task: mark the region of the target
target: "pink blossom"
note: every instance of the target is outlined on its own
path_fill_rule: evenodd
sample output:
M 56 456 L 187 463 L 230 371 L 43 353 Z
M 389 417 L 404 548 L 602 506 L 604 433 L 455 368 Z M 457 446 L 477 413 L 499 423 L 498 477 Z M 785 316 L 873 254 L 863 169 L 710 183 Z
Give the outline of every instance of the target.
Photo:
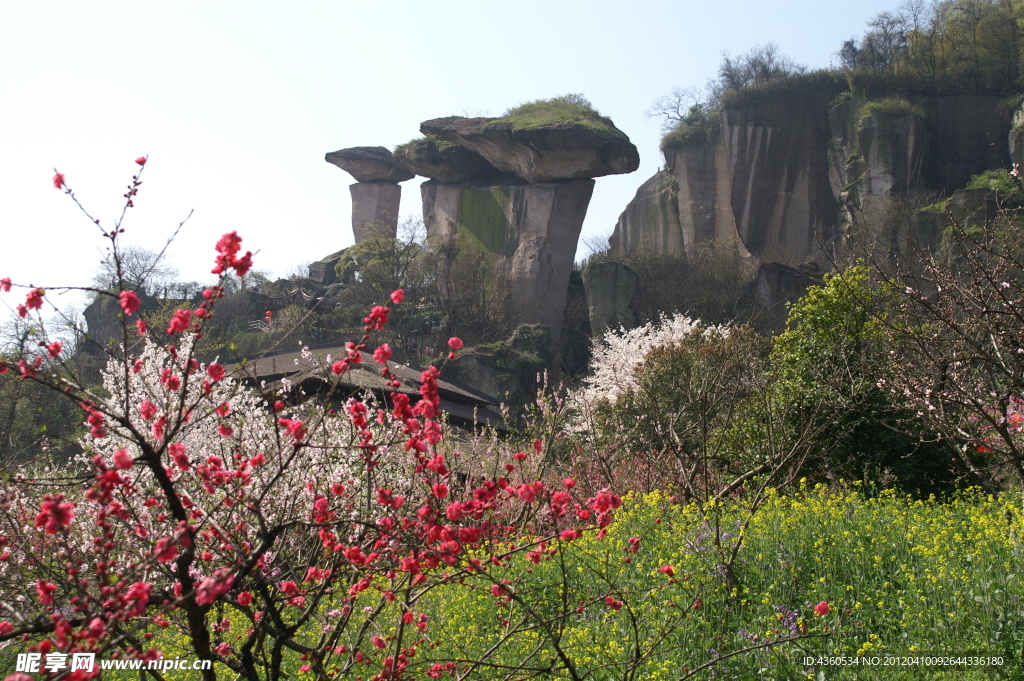
M 823 616 L 827 615 L 830 610 L 829 604 L 825 601 L 822 601 L 813 607 L 815 613 L 819 616 Z
M 126 470 L 132 468 L 134 464 L 134 460 L 125 449 L 119 449 L 114 453 L 113 458 L 116 469 Z
M 221 568 L 212 575 L 203 579 L 196 588 L 196 595 L 195 600 L 198 605 L 207 605 L 212 603 L 220 596 L 230 591 L 234 583 L 234 577 L 231 573 L 230 568 Z
M 390 294 L 390 298 L 393 304 L 400 304 L 404 299 L 404 290 L 400 288 L 401 289 L 397 289 Z
M 185 309 L 179 309 L 174 314 L 167 329 L 167 333 L 172 335 L 186 331 L 188 329 L 191 319 L 192 311 Z
M 283 419 L 278 419 L 278 424 L 285 427 L 291 436 L 298 442 L 304 438 L 306 433 L 306 429 L 303 421 L 298 420 Z
M 35 519 L 35 527 L 43 527 L 47 534 L 55 534 L 60 530 L 67 528 L 73 521 L 75 513 L 73 504 L 69 502 L 63 502 L 63 494 L 54 494 L 46 496 L 41 506 L 41 510 Z
M 65 174 L 57 172 L 53 177 L 53 186 L 58 189 L 62 188 L 65 184 Z
M 12 282 L 10 278 L 6 277 L 0 280 L 0 291 L 4 292 L 8 292 L 11 290 Z
M 134 291 L 125 290 L 120 292 L 120 304 L 125 315 L 131 316 L 141 307 L 141 301 L 139 297 Z
M 451 337 L 448 341 L 448 346 L 453 350 L 457 350 L 463 347 L 464 344 L 461 338 L 457 337 Z
M 374 361 L 382 365 L 386 364 L 388 359 L 392 356 L 392 351 L 390 347 L 387 343 L 384 343 L 375 350 L 373 354 Z
M 149 158 L 145 156 L 141 156 L 135 159 L 135 163 L 141 166 L 145 165 L 148 159 Z
M 36 582 L 36 590 L 40 603 L 44 605 L 49 605 L 54 602 L 53 593 L 59 588 L 54 584 L 50 583 L 42 579 L 41 579 Z
M 127 613 L 129 617 L 136 617 L 142 614 L 148 604 L 150 593 L 152 588 L 152 584 L 147 582 L 136 582 L 130 586 L 125 597 L 126 604 L 128 607 Z
M 45 290 L 41 288 L 36 288 L 29 292 L 26 297 L 25 306 L 29 309 L 41 309 L 43 303 L 43 299 L 45 295 Z
M 139 407 L 139 412 L 144 420 L 148 421 L 155 417 L 157 413 L 157 408 L 154 403 L 147 399 L 143 399 Z
M 215 382 L 218 382 L 224 378 L 225 374 L 224 367 L 220 364 L 215 362 L 210 364 L 207 368 L 207 373 L 211 380 Z

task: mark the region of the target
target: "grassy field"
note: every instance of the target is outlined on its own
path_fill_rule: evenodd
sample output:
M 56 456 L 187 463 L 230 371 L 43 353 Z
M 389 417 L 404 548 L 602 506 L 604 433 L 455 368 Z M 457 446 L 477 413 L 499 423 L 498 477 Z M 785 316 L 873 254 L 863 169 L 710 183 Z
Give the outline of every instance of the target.
M 717 530 L 703 522 L 693 506 L 685 506 L 657 493 L 629 497 L 603 540 L 590 534 L 542 557 L 520 554 L 497 569 L 428 591 L 413 608 L 427 617 L 429 645 L 421 646 L 410 668 L 423 678 L 432 665 L 453 663 L 469 679 L 529 678 L 566 679 L 575 678 L 600 680 L 663 681 L 674 679 L 964 679 L 1024 679 L 1021 650 L 1024 634 L 1021 539 L 1024 528 L 1019 502 L 969 492 L 949 501 L 917 501 L 887 493 L 869 497 L 856 486 L 841 492 L 811 489 L 785 496 L 772 494 L 751 518 L 739 500 L 711 511 Z M 735 562 L 736 585 L 730 589 L 722 575 L 714 538 L 727 553 L 742 533 L 743 541 Z M 169 629 L 152 628 L 155 643 L 169 658 L 185 652 Z M 385 652 L 364 643 L 361 651 L 368 665 L 379 663 Z M 285 666 L 292 678 L 309 677 L 294 653 Z M 237 646 L 245 633 L 236 627 L 222 633 L 223 640 Z M 354 654 L 355 631 L 343 634 L 340 640 Z M 211 621 L 233 620 L 229 610 L 211 614 Z M 196 672 L 171 671 L 164 678 L 191 678 Z M 137 673 L 108 672 L 104 678 L 137 678 Z M 396 630 L 372 629 L 387 640 Z M 370 589 L 366 605 L 378 602 Z M 982 658 L 995 658 L 996 664 L 980 664 Z M 824 601 L 827 615 L 814 611 Z M 217 675 L 234 678 L 225 667 Z
M 694 511 L 655 494 L 627 501 L 627 509 L 602 541 L 590 536 L 571 544 L 563 555 L 534 565 L 524 560 L 509 566 L 506 577 L 517 590 L 548 589 L 551 602 L 581 603 L 580 612 L 557 622 L 560 647 L 570 656 L 581 677 L 599 679 L 674 680 L 719 656 L 779 639 L 818 634 L 814 637 L 734 655 L 697 678 L 778 679 L 962 679 L 1021 678 L 1020 654 L 1024 633 L 1024 607 L 1020 582 L 1022 522 L 1019 505 L 971 493 L 946 503 L 906 500 L 887 494 L 869 499 L 854 489 L 837 495 L 818 488 L 789 496 L 772 496 L 746 528 L 736 565 L 737 586 L 731 594 L 718 573 L 713 537 Z M 432 637 L 439 645 L 429 654 L 438 659 L 486 660 L 495 664 L 518 664 L 525 659 L 537 667 L 556 657 L 553 644 L 543 642 L 536 627 L 545 613 L 527 614 L 513 602 L 500 607 L 489 591 L 452 588 L 431 598 Z M 934 656 L 1001 656 L 1002 666 L 925 666 L 924 658 Z M 742 530 L 743 512 L 725 507 L 718 516 L 726 549 Z M 858 657 L 877 664 L 819 665 L 818 657 Z M 481 667 L 473 678 L 504 677 L 496 668 Z M 626 553 L 630 536 L 641 538 L 637 553 Z M 677 578 L 671 583 L 659 568 L 671 564 Z M 816 615 L 813 606 L 826 601 L 829 614 Z M 610 607 L 603 598 L 609 593 L 622 607 Z M 504 637 L 504 646 L 488 657 L 493 644 Z

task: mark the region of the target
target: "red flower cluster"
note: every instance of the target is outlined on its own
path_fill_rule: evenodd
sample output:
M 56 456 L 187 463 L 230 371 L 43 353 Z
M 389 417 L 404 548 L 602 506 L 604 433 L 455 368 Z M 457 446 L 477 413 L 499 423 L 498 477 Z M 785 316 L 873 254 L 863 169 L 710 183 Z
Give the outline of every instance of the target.
M 63 502 L 63 494 L 53 494 L 46 496 L 42 504 L 40 513 L 35 517 L 35 527 L 43 527 L 47 534 L 54 534 L 66 528 L 72 523 L 75 514 L 74 505 L 68 502 Z
M 134 291 L 126 290 L 120 292 L 120 305 L 125 315 L 130 316 L 134 314 L 141 307 L 141 301 L 138 295 Z
M 221 275 L 232 267 L 238 276 L 244 276 L 252 266 L 252 254 L 249 250 L 240 258 L 235 257 L 240 250 L 241 238 L 235 230 L 222 236 L 215 246 L 218 255 L 215 260 L 215 267 L 211 273 Z
M 191 323 L 191 310 L 179 309 L 174 314 L 169 324 L 167 331 L 168 334 L 172 335 L 186 331 Z
M 45 292 L 43 288 L 35 288 L 27 294 L 25 303 L 17 305 L 17 310 L 19 317 L 23 318 L 27 316 L 29 310 L 33 309 L 37 310 L 41 309 Z

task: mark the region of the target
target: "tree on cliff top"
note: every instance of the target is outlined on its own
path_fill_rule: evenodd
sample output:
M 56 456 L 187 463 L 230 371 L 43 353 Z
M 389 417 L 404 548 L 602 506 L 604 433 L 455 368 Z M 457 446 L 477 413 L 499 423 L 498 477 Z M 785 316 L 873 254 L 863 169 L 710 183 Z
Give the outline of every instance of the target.
M 852 38 L 844 43 L 838 54 L 841 64 L 855 87 L 875 86 L 943 93 L 986 92 L 1009 93 L 1022 84 L 1021 66 L 1024 55 L 1024 2 L 1020 0 L 967 0 L 959 2 L 943 1 L 927 5 L 921 0 L 908 0 L 894 11 L 881 13 L 868 22 L 868 28 L 859 41 Z

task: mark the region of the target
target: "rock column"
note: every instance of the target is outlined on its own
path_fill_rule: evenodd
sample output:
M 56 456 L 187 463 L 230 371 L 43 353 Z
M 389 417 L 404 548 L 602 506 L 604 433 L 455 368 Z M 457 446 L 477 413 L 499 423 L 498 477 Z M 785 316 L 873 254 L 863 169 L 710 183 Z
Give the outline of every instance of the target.
M 398 183 L 413 178 L 414 174 L 395 160 L 390 151 L 383 147 L 355 147 L 328 153 L 324 159 L 348 172 L 358 181 L 350 186 L 352 201 L 352 226 L 355 242 L 358 243 L 374 236 L 396 238 L 401 194 L 401 189 Z
M 421 186 L 424 222 L 430 236 L 491 254 L 498 286 L 506 289 L 518 323 L 544 323 L 550 332 L 551 343 L 557 348 L 565 315 L 565 305 L 578 239 L 595 184 L 593 177 L 632 172 L 640 164 L 637 149 L 609 120 L 593 114 L 586 124 L 574 120 L 537 125 L 512 119 L 454 117 L 427 121 L 420 125 L 425 137 L 397 148 L 395 155 L 407 168 L 432 179 Z

